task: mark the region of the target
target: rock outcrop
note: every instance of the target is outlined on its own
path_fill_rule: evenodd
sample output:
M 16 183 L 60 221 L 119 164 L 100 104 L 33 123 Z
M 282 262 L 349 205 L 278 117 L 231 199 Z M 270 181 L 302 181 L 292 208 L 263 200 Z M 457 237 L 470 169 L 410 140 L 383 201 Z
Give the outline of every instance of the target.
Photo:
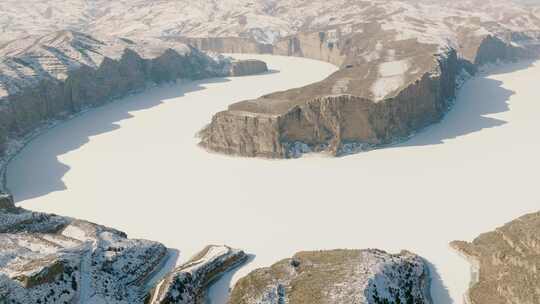
M 226 43 L 227 38 L 186 38 L 205 50 L 257 50 L 262 53 L 307 57 L 327 61 L 339 66 L 340 70 L 321 82 L 301 88 L 267 95 L 260 98 L 231 105 L 228 110 L 216 114 L 209 125 L 200 132 L 202 146 L 214 151 L 242 156 L 280 158 L 297 157 L 307 152 L 326 152 L 337 156 L 382 146 L 407 138 L 419 130 L 440 120 L 451 105 L 457 89 L 465 77 L 472 75 L 479 66 L 489 63 L 534 58 L 540 54 L 540 19 L 523 7 L 505 1 L 471 5 L 467 0 L 448 3 L 435 3 L 419 2 L 412 6 L 406 1 L 374 1 L 327 8 L 328 12 L 321 10 L 322 3 L 276 3 L 272 9 L 288 16 L 295 5 L 302 6 L 307 17 L 316 8 L 318 23 L 312 24 L 307 21 L 301 29 L 292 30 L 289 36 L 275 38 L 271 44 L 255 35 L 240 33 L 234 44 Z M 520 21 L 525 12 L 531 17 L 527 22 Z M 508 13 L 503 18 L 497 13 L 502 10 Z M 435 5 L 439 11 L 436 15 L 426 12 L 433 12 Z M 350 20 L 350 16 L 356 16 L 360 23 Z M 254 14 L 266 15 L 264 10 Z M 333 21 L 326 23 L 324 16 Z
M 538 286 L 540 275 L 537 271 L 540 267 L 540 213 L 532 213 L 519 218 L 493 231 L 481 235 L 471 242 L 455 241 L 450 245 L 465 256 L 472 264 L 472 284 L 466 296 L 467 304 L 506 304 L 510 303 L 531 304 L 540 303 L 540 290 Z
M 6 209 L 0 207 L 0 303 L 24 304 L 29 303 L 119 303 L 141 304 L 153 299 L 151 303 L 177 303 L 194 304 L 201 303 L 207 289 L 220 275 L 245 261 L 247 257 L 243 251 L 235 250 L 225 246 L 209 246 L 189 262 L 171 272 L 157 285 L 155 293 L 149 294 L 151 278 L 160 271 L 168 255 L 167 249 L 160 243 L 144 240 L 128 239 L 124 232 L 87 222 L 59 216 L 28 211 L 20 208 L 11 207 Z
M 244 76 L 258 74 L 263 73 L 268 71 L 268 68 L 265 62 L 258 60 L 238 60 L 236 61 L 232 61 L 230 65 L 230 76 Z
M 58 216 L 32 212 L 18 208 L 0 209 L 0 298 L 9 303 L 110 303 L 143 303 L 146 290 L 145 284 L 147 279 L 161 264 L 167 255 L 167 249 L 161 244 L 149 241 L 127 239 L 125 233 L 91 223 Z
M 267 268 L 257 269 L 238 281 L 233 289 L 229 304 L 278 304 L 282 303 L 309 304 L 356 303 L 361 304 L 403 303 L 426 304 L 431 303 L 429 287 L 430 281 L 428 269 L 422 259 L 416 255 L 409 252 L 404 252 L 394 255 L 378 250 L 343 250 L 302 252 L 295 254 L 292 258 L 283 260 Z
M 246 261 L 248 257 L 243 251 L 230 248 L 226 246 L 208 246 L 189 261 L 176 269 L 166 276 L 156 287 L 150 297 L 149 303 L 154 304 L 202 304 L 206 303 L 205 297 L 207 288 L 224 273 Z

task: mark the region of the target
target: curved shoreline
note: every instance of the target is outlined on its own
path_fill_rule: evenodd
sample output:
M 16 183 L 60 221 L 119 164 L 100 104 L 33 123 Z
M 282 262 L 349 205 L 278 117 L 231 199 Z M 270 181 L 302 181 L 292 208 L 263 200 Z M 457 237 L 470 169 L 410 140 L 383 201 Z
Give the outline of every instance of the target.
M 123 97 L 119 97 L 97 106 L 90 106 L 68 116 L 64 119 L 60 119 L 44 122 L 33 131 L 22 138 L 13 140 L 7 143 L 8 147 L 4 156 L 0 157 L 0 193 L 4 192 L 10 194 L 9 189 L 7 186 L 7 176 L 9 163 L 36 138 L 46 133 L 62 124 L 78 117 L 94 109 L 105 106 L 123 98 Z M 133 92 L 125 96 L 124 97 L 131 95 L 140 93 L 148 88 Z
M 466 254 L 462 251 L 457 248 L 451 246 L 451 250 L 452 249 L 458 253 L 463 259 L 469 263 L 471 268 L 470 281 L 469 287 L 470 287 L 479 282 L 480 261 L 476 258 L 473 257 Z M 469 288 L 465 294 L 463 295 L 463 299 L 464 303 L 462 304 L 470 304 L 472 303 L 470 297 L 470 288 Z
M 338 164 L 340 162 L 337 160 L 331 160 L 335 163 L 337 163 L 333 161 L 337 161 Z M 290 211 L 294 213 L 294 209 L 293 211 Z M 420 132 L 423 133 L 425 132 Z M 335 247 L 337 247 L 336 245 Z M 419 133 L 419 135 L 420 135 L 420 134 Z M 278 161 L 278 163 L 279 163 L 279 162 Z

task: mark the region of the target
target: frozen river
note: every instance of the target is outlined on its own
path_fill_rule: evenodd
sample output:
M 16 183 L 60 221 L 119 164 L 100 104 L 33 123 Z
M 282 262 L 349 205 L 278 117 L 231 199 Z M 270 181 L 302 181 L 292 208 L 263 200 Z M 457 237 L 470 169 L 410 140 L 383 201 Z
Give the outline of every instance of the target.
M 208 244 L 226 244 L 256 255 L 252 261 L 233 275 L 225 276 L 212 290 L 213 303 L 225 303 L 228 284 L 256 267 L 267 266 L 300 250 L 347 248 L 378 248 L 393 252 L 405 249 L 418 253 L 432 263 L 433 279 L 432 293 L 436 304 L 462 303 L 462 297 L 469 283 L 469 265 L 447 246 L 451 240 L 468 240 L 526 213 L 540 209 L 538 193 L 540 110 L 540 96 L 535 85 L 540 76 L 540 64 L 523 63 L 494 68 L 490 77 L 481 75 L 468 82 L 462 89 L 455 107 L 441 123 L 426 129 L 408 142 L 390 148 L 339 158 L 310 156 L 295 160 L 244 159 L 208 153 L 198 147 L 194 134 L 210 121 L 212 114 L 237 101 L 318 81 L 335 71 L 335 67 L 326 63 L 304 59 L 254 55 L 249 57 L 265 60 L 273 71 L 264 75 L 207 80 L 193 83 L 159 87 L 88 112 L 55 128 L 33 141 L 9 166 L 8 186 L 21 205 L 32 210 L 50 212 L 84 219 L 126 231 L 130 237 L 155 240 L 179 251 L 179 262 L 184 261 Z

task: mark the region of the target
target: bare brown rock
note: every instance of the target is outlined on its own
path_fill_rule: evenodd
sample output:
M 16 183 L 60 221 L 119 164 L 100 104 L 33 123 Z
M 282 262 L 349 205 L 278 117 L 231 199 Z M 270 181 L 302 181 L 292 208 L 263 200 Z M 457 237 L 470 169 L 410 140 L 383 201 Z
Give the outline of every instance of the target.
M 244 76 L 258 74 L 263 73 L 268 71 L 268 68 L 265 62 L 258 60 L 240 60 L 231 62 L 230 69 L 230 76 Z
M 540 291 L 539 287 L 540 277 L 538 270 L 540 266 L 540 213 L 532 213 L 519 218 L 493 231 L 481 235 L 471 242 L 456 241 L 451 243 L 451 246 L 461 253 L 471 262 L 473 271 L 472 284 L 467 294 L 466 299 L 468 304 L 506 304 L 510 303 L 531 304 L 540 303 Z

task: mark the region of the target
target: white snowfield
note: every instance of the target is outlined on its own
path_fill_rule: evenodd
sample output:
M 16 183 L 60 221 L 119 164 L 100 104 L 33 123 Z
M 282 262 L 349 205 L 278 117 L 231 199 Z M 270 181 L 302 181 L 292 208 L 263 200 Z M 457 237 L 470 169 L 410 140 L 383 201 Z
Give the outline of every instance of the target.
M 213 113 L 224 109 L 233 102 L 318 81 L 336 70 L 333 65 L 306 59 L 252 55 L 248 57 L 265 60 L 274 72 L 263 75 L 205 81 L 160 87 L 99 108 L 63 124 L 36 139 L 10 164 L 8 175 L 8 185 L 21 205 L 26 208 L 80 218 L 126 231 L 130 237 L 156 240 L 180 251 L 179 263 L 186 261 L 207 244 L 226 244 L 255 255 L 252 261 L 233 275 L 226 276 L 212 288 L 213 303 L 225 303 L 228 285 L 254 268 L 268 266 L 301 250 L 345 248 L 377 248 L 393 252 L 406 249 L 425 257 L 432 265 L 434 303 L 461 303 L 469 281 L 470 265 L 448 247 L 451 240 L 471 240 L 480 233 L 490 230 L 526 213 L 538 210 L 536 173 L 540 171 L 540 142 L 536 140 L 539 127 L 540 99 L 534 84 L 540 76 L 540 62 L 530 66 L 522 64 L 494 68 L 492 77 L 481 75 L 464 84 L 455 107 L 442 123 L 428 128 L 409 141 L 394 147 L 340 158 L 309 156 L 294 160 L 245 159 L 209 153 L 198 147 L 194 134 L 204 126 Z M 396 65 L 387 72 L 403 67 Z

